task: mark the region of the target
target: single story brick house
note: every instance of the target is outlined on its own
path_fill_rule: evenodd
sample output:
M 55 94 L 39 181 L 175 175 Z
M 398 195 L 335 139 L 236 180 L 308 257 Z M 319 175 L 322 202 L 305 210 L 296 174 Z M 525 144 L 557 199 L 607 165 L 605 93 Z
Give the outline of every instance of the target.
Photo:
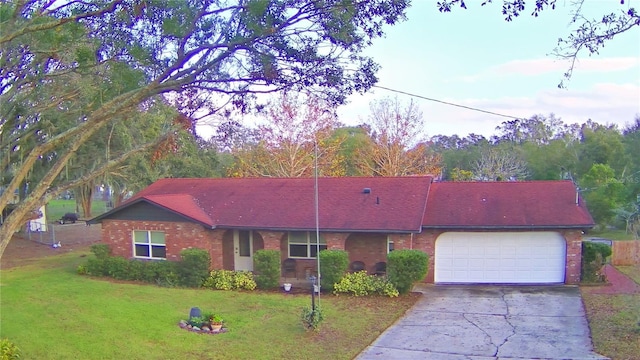
M 292 273 L 282 275 L 303 278 L 315 270 L 317 248 L 348 250 L 350 262 L 357 262 L 372 274 L 378 265 L 386 261 L 387 253 L 396 249 L 418 249 L 430 255 L 427 282 L 444 283 L 577 284 L 580 278 L 582 232 L 594 226 L 593 220 L 571 181 L 489 182 L 434 182 L 431 176 L 408 177 L 350 177 L 317 179 L 319 244 L 316 234 L 315 178 L 264 178 L 162 179 L 136 194 L 120 206 L 89 221 L 102 224 L 102 241 L 111 246 L 114 255 L 130 258 L 178 260 L 181 250 L 192 247 L 206 249 L 211 254 L 211 268 L 252 271 L 254 251 L 261 249 L 281 250 L 282 260 L 295 259 Z

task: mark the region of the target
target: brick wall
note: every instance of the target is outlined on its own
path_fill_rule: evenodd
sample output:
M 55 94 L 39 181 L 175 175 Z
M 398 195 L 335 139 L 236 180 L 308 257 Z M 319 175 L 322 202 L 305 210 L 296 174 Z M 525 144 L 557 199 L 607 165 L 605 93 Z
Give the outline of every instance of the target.
M 132 238 L 134 230 L 164 231 L 165 235 L 167 260 L 175 261 L 180 260 L 180 252 L 185 249 L 190 248 L 199 248 L 209 251 L 211 258 L 211 264 L 212 268 L 223 268 L 223 243 L 222 241 L 224 230 L 214 230 L 206 229 L 202 226 L 198 224 L 187 222 L 136 221 L 132 220 L 104 220 L 102 223 L 102 241 L 111 246 L 113 256 L 121 256 L 127 258 L 133 258 L 133 245 Z
M 564 237 L 566 241 L 566 253 L 565 276 L 565 283 L 574 285 L 579 284 L 581 276 L 582 241 L 582 232 L 579 230 L 568 230 L 561 233 Z
M 351 234 L 345 241 L 345 249 L 349 254 L 349 262 L 362 261 L 365 265 L 365 269 L 370 273 L 374 273 L 375 264 L 379 262 L 386 262 L 387 250 L 387 234 L 360 234 Z
M 102 224 L 102 240 L 111 246 L 113 255 L 129 258 L 133 257 L 132 234 L 133 230 L 146 230 L 165 231 L 168 260 L 179 260 L 182 249 L 195 247 L 208 250 L 211 256 L 211 268 L 233 270 L 233 230 L 211 230 L 197 224 L 186 222 L 139 221 L 125 220 L 104 220 Z M 387 252 L 387 235 L 372 233 L 324 233 L 328 249 L 343 249 L 349 252 L 349 261 L 363 261 L 368 273 L 373 273 L 375 264 L 386 260 Z M 428 271 L 424 282 L 433 283 L 435 263 L 435 242 L 441 231 L 425 231 L 418 234 L 393 234 L 389 237 L 394 243 L 394 249 L 414 249 L 426 252 L 429 256 Z M 570 284 L 578 284 L 580 280 L 581 254 L 582 247 L 581 232 L 577 230 L 561 231 L 566 240 L 566 256 L 565 283 Z M 274 231 L 255 231 L 254 236 L 254 250 L 261 248 L 281 251 L 283 261 L 288 255 L 286 233 Z M 312 272 L 316 265 L 316 259 L 297 259 L 297 275 L 303 278 L 307 268 Z

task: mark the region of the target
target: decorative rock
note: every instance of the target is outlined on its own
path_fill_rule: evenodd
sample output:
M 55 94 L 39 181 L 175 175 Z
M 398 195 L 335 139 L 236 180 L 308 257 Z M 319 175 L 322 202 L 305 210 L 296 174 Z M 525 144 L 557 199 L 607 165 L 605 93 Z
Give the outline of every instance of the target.
M 185 320 L 181 320 L 179 323 L 180 328 L 186 328 L 188 325 L 186 321 Z
M 193 325 L 192 330 L 196 331 L 200 331 L 202 329 L 198 328 L 200 327 L 194 326 Z
M 211 331 L 211 329 L 207 326 L 203 326 L 201 330 L 204 331 L 209 332 L 207 331 Z

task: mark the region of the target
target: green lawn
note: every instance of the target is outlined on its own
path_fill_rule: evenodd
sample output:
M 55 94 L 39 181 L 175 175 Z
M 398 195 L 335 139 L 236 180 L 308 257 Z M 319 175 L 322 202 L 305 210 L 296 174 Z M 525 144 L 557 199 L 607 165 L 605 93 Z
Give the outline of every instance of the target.
M 640 294 L 617 295 L 601 294 L 591 294 L 583 290 L 583 299 L 591 329 L 594 346 L 597 352 L 613 359 L 637 359 L 640 352 Z M 640 266 L 617 266 L 618 269 L 640 284 Z
M 584 237 L 599 237 L 614 240 L 634 240 L 633 235 L 627 233 L 623 230 L 608 230 L 598 231 L 592 230 Z
M 310 296 L 260 292 L 232 292 L 190 289 L 171 289 L 139 284 L 117 283 L 76 275 L 74 269 L 87 259 L 76 252 L 42 259 L 38 264 L 1 271 L 1 291 L 0 336 L 8 338 L 20 347 L 23 359 L 283 359 L 351 359 L 370 343 L 387 327 L 406 311 L 417 299 L 416 295 L 394 299 L 377 297 L 365 298 L 322 296 L 321 301 L 326 317 L 319 332 L 305 332 L 299 318 L 302 307 L 310 303 Z M 188 332 L 177 327 L 178 320 L 185 319 L 193 306 L 222 314 L 229 331 L 219 335 L 202 335 Z
M 76 204 L 76 200 L 65 200 L 57 199 L 49 202 L 46 207 L 47 222 L 53 222 L 60 219 L 65 213 L 72 212 L 77 212 L 82 219 L 83 217 L 82 210 L 77 211 Z M 92 200 L 92 218 L 105 212 L 106 212 L 106 202 L 101 200 Z

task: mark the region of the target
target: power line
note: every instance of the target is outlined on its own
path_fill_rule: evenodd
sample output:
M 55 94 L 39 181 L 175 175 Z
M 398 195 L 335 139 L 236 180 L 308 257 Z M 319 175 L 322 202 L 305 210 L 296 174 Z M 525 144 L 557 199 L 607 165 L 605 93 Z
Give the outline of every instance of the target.
M 399 90 L 397 90 L 377 85 L 373 85 L 374 88 L 377 88 L 418 98 L 447 105 L 484 113 L 498 116 L 513 119 L 522 119 L 522 117 L 515 116 L 503 114 L 481 109 L 449 102 L 419 95 Z

